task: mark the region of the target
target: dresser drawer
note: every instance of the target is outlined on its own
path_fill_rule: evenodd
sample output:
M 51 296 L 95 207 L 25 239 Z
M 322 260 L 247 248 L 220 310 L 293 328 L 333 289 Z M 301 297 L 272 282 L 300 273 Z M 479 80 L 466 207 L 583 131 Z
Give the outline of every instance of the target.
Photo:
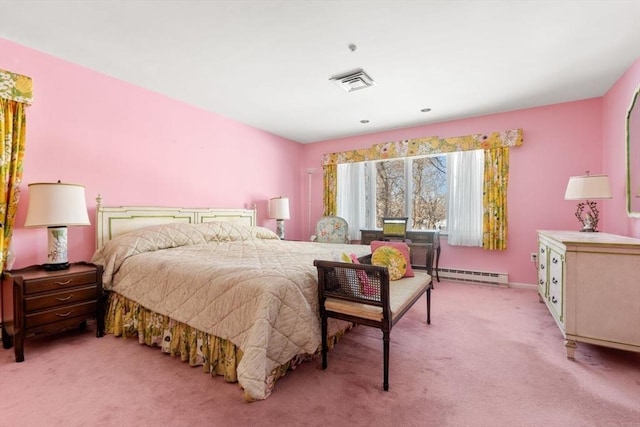
M 95 300 L 97 297 L 97 285 L 90 285 L 61 292 L 42 294 L 25 298 L 25 312 L 28 314 L 38 310 L 42 310 L 48 308 L 71 304 L 89 300 Z
M 83 285 L 96 284 L 98 279 L 95 270 L 74 274 L 70 274 L 63 277 L 45 277 L 36 279 L 26 280 L 24 283 L 24 291 L 25 295 L 35 294 L 40 292 L 53 291 L 75 287 Z
M 548 248 L 540 244 L 538 252 L 538 287 L 541 297 L 545 297 L 548 295 L 547 278 L 548 263 L 547 254 Z
M 78 317 L 86 318 L 86 316 L 93 315 L 96 313 L 97 300 L 95 298 L 94 300 L 81 303 L 61 306 L 51 310 L 41 311 L 30 314 L 26 314 L 25 319 L 25 326 L 27 329 L 36 327 L 41 325 Z

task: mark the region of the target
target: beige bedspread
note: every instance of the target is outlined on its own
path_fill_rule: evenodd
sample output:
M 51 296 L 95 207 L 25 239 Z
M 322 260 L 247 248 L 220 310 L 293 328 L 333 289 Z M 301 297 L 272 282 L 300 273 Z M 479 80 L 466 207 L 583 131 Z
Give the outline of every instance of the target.
M 146 228 L 117 237 L 95 253 L 92 261 L 104 266 L 104 288 L 118 293 L 150 309 L 208 333 L 232 341 L 244 354 L 237 370 L 239 383 L 253 399 L 265 399 L 268 395 L 265 380 L 272 370 L 301 353 L 313 354 L 321 343 L 317 295 L 317 272 L 313 264 L 314 259 L 337 259 L 342 252 L 364 255 L 370 252 L 369 246 L 282 241 L 269 229 L 225 222 L 211 222 L 202 224 L 171 224 Z

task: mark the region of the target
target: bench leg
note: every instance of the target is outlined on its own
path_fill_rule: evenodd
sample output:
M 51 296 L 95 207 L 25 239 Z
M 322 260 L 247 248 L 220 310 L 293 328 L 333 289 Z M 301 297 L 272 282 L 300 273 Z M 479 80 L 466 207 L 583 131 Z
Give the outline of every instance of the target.
M 430 324 L 430 320 L 431 302 L 431 288 L 427 288 L 427 324 Z
M 327 354 L 328 350 L 327 335 L 327 331 L 328 327 L 327 325 L 328 321 L 326 315 L 321 316 L 322 344 L 322 368 L 325 369 L 327 368 Z
M 383 355 L 384 359 L 383 364 L 384 373 L 383 384 L 384 391 L 388 391 L 389 387 L 389 358 L 390 336 L 390 331 L 383 331 Z

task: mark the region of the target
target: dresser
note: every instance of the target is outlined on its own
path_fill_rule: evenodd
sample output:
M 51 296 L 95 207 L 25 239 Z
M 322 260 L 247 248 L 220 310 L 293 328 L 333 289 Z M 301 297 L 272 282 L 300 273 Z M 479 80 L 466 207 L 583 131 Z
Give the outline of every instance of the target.
M 427 252 L 422 246 L 426 244 L 431 244 L 435 255 L 435 266 L 431 266 L 436 275 L 436 279 L 439 283 L 439 260 L 441 251 L 440 238 L 440 230 L 412 230 L 406 232 L 406 239 L 410 241 L 409 245 L 416 253 L 425 255 L 425 261 Z M 361 234 L 361 238 L 360 243 L 364 245 L 368 245 L 375 240 L 382 240 L 383 236 L 383 230 L 360 230 Z M 425 263 L 417 259 L 413 259 L 412 264 L 426 267 Z
M 96 318 L 96 336 L 101 337 L 104 333 L 104 317 L 102 307 L 102 267 L 87 263 L 73 263 L 67 270 L 47 271 L 41 266 L 33 266 L 22 269 L 3 272 L 0 297 L 2 305 L 2 342 L 5 350 L 15 345 L 15 354 L 16 362 L 24 362 L 24 341 L 27 336 L 53 333 L 76 327 L 84 328 L 88 319 Z
M 640 352 L 640 239 L 598 232 L 550 231 L 538 231 L 538 292 L 540 301 L 545 303 L 565 338 L 566 354 L 569 359 L 574 359 L 577 343 L 581 342 Z

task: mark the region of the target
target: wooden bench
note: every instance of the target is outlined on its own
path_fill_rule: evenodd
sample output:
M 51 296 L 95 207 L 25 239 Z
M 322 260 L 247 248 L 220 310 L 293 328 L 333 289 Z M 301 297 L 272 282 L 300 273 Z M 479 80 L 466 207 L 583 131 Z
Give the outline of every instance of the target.
M 358 324 L 379 328 L 383 334 L 383 356 L 384 360 L 383 389 L 388 392 L 390 333 L 392 328 L 409 309 L 426 293 L 427 324 L 430 324 L 431 290 L 433 286 L 430 268 L 422 271 L 414 267 L 415 277 L 406 277 L 390 282 L 387 268 L 370 265 L 371 255 L 360 258 L 360 264 L 355 264 L 331 261 L 314 260 L 318 273 L 318 283 L 319 303 L 322 331 L 322 368 L 327 369 L 327 326 L 329 317 L 340 319 Z M 363 289 L 363 273 L 367 278 L 367 287 Z M 433 257 L 432 246 L 427 255 Z M 427 266 L 432 265 L 428 261 Z

